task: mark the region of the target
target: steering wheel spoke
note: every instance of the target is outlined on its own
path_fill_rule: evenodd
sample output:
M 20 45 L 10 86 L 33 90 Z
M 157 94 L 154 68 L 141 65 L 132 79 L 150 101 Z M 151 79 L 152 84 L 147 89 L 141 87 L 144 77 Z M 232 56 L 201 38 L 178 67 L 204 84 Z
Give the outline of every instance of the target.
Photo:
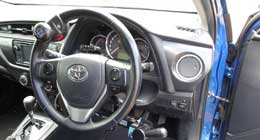
M 106 63 L 106 82 L 109 88 L 112 92 L 117 92 L 124 91 L 129 83 L 129 78 L 131 67 L 132 66 L 128 63 L 115 60 L 109 59 Z
M 75 107 L 69 104 L 69 103 L 64 97 L 61 93 L 61 96 L 68 113 L 69 117 L 72 121 L 81 123 L 85 123 L 90 121 L 92 116 L 97 112 L 102 105 L 104 100 L 105 100 L 107 91 L 107 86 L 105 86 L 104 90 L 101 96 L 98 100 L 93 107 L 89 108 L 83 108 Z M 60 90 L 59 86 L 58 85 L 59 92 L 61 92 Z

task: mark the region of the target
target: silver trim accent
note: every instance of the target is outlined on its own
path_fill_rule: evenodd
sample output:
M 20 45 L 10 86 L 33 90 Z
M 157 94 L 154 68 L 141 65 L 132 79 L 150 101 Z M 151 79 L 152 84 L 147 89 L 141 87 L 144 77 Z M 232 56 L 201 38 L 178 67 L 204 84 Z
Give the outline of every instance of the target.
M 168 134 L 168 132 L 165 128 L 161 128 L 160 130 L 162 135 L 163 134 L 162 138 L 167 138 Z
M 88 121 L 93 113 L 95 112 L 95 110 L 98 106 L 105 96 L 107 91 L 107 85 L 105 85 L 104 89 L 100 97 L 94 106 L 95 107 L 93 107 L 89 109 L 82 109 L 71 106 L 64 97 L 57 82 L 56 82 L 59 93 L 61 96 L 65 106 L 68 112 L 69 116 L 72 121 L 83 123 Z
M 193 54 L 186 54 L 184 55 L 178 59 L 176 65 L 174 66 L 173 64 L 173 68 L 172 72 L 178 79 L 179 80 L 183 82 L 193 82 L 199 79 L 200 78 L 201 78 L 204 67 L 202 60 L 197 56 Z M 188 57 L 192 57 L 194 58 L 199 62 L 200 68 L 199 72 L 194 76 L 190 78 L 185 77 L 181 74 L 180 73 L 178 67 L 179 67 L 179 63 L 185 58 L 187 58 Z
M 58 93 L 55 98 L 54 101 L 54 108 L 57 109 L 58 109 L 58 100 L 61 95 L 59 94 L 61 93 Z

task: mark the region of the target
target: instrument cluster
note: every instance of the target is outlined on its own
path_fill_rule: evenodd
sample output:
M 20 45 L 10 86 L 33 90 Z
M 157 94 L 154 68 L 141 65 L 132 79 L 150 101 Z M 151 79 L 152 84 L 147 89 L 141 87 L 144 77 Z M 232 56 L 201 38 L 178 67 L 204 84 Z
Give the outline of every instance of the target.
M 125 61 L 129 61 L 129 56 L 127 52 L 121 42 L 120 36 L 115 32 L 114 31 L 110 31 L 107 35 L 99 34 L 93 36 L 90 41 L 88 45 L 80 45 L 80 49 L 79 52 L 86 53 L 84 52 L 89 52 L 90 48 L 92 51 L 96 51 L 100 52 L 100 54 L 108 57 L 112 59 Z M 149 42 L 144 39 L 141 37 L 136 37 L 135 40 L 140 53 L 141 61 L 143 62 L 147 62 L 150 56 L 151 47 L 150 46 Z

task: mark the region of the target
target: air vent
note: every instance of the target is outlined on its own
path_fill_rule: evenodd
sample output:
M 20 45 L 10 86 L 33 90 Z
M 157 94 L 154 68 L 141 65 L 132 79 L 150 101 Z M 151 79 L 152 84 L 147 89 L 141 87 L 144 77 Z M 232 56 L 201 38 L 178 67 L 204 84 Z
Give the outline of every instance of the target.
M 18 34 L 28 35 L 32 35 L 33 33 L 33 28 L 35 24 L 29 23 L 24 23 L 18 24 L 14 23 L 16 24 L 0 24 L 0 32 L 3 33 Z
M 177 29 L 183 31 L 195 33 L 196 31 L 196 30 L 191 28 L 180 26 L 176 26 Z

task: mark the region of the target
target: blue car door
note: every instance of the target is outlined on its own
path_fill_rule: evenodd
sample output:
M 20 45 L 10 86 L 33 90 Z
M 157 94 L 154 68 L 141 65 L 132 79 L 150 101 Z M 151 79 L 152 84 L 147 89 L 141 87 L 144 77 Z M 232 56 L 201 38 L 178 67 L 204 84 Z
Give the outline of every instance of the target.
M 234 71 L 231 85 L 230 98 L 230 104 L 227 109 L 226 116 L 226 121 L 228 121 L 223 129 L 225 133 L 226 140 L 259 140 L 260 138 L 260 82 L 260 12 L 256 12 L 250 16 L 245 25 L 242 31 L 236 44 L 236 56 L 233 62 L 234 67 Z
M 232 31 L 230 19 L 226 4 L 226 0 L 212 0 L 215 6 L 216 18 L 216 27 L 215 54 L 214 61 L 210 78 L 208 93 L 204 118 L 204 122 L 201 139 L 206 140 L 260 140 L 260 120 L 259 122 L 260 114 L 260 11 L 253 14 L 249 17 L 236 43 L 234 45 L 232 38 Z

